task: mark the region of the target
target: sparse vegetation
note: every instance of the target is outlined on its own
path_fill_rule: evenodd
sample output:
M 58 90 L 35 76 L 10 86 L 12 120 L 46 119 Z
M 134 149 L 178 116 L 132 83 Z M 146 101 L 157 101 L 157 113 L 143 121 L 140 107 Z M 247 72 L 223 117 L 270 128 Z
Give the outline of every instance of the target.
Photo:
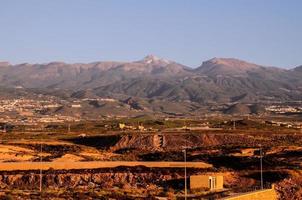
M 213 168 L 205 169 L 198 169 L 188 168 L 188 174 L 219 173 L 224 174 L 226 188 L 235 192 L 243 192 L 259 187 L 259 156 L 258 152 L 261 144 L 262 149 L 266 153 L 263 158 L 263 165 L 265 185 L 269 187 L 273 183 L 278 184 L 278 191 L 283 196 L 284 181 L 297 182 L 293 171 L 301 170 L 301 156 L 302 135 L 293 128 L 272 126 L 263 123 L 264 119 L 253 119 L 212 118 L 207 120 L 187 119 L 153 119 L 142 117 L 141 118 L 82 122 L 81 123 L 61 124 L 51 123 L 44 129 L 39 129 L 40 125 L 30 127 L 32 131 L 25 126 L 15 126 L 12 132 L 0 135 L 2 139 L 0 158 L 2 162 L 15 162 L 24 160 L 39 162 L 42 141 L 42 161 L 59 162 L 106 161 L 183 161 L 184 155 L 182 151 L 185 145 L 187 149 L 187 161 L 199 161 L 212 164 Z M 50 197 L 72 196 L 76 198 L 116 198 L 151 199 L 155 196 L 163 196 L 174 199 L 182 195 L 184 184 L 183 176 L 184 172 L 182 168 L 177 169 L 167 168 L 156 169 L 140 166 L 142 167 L 121 167 L 109 169 L 95 169 L 59 170 L 55 168 L 43 171 L 43 182 L 44 188 L 43 195 Z M 4 184 L 6 188 L 33 189 L 30 183 L 38 183 L 38 175 L 35 170 L 26 175 L 22 172 L 4 172 L 8 179 L 1 179 L 4 173 L 0 172 L 0 180 L 7 180 L 11 181 Z M 153 131 L 125 130 L 119 130 L 118 123 L 124 123 L 130 126 L 142 125 L 147 128 L 152 127 Z M 205 190 L 193 190 L 189 192 L 199 197 L 213 195 Z M 202 124 L 211 128 L 204 130 L 188 130 L 181 127 L 196 127 Z M 13 197 L 27 198 L 25 194 L 21 194 L 16 191 L 9 194 Z M 23 128 L 29 130 L 22 135 L 23 140 L 13 139 L 21 134 Z M 154 140 L 155 135 L 162 140 L 160 147 Z M 67 193 L 62 192 L 67 185 L 73 189 Z M 238 187 L 239 182 L 244 183 L 245 187 Z M 212 127 L 220 126 L 218 130 L 211 130 Z M 65 131 L 69 126 L 70 132 Z M 234 120 L 236 124 L 236 129 L 234 129 Z M 103 190 L 98 190 L 99 186 Z M 157 130 L 161 130 L 160 134 Z

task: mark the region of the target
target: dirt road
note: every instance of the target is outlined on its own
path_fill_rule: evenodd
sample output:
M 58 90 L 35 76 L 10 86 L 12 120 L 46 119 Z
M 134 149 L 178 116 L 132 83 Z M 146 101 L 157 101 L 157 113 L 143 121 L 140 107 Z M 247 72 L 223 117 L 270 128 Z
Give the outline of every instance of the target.
M 5 171 L 28 170 L 37 170 L 41 169 L 43 170 L 47 170 L 51 168 L 56 170 L 67 169 L 65 170 L 78 169 L 87 169 L 108 168 L 112 168 L 120 166 L 134 167 L 135 166 L 143 166 L 153 168 L 185 168 L 185 162 L 147 162 L 125 161 L 92 161 L 90 162 L 40 162 L 10 162 L 0 163 L 0 171 Z M 188 168 L 209 168 L 213 165 L 202 162 L 187 162 L 186 164 Z

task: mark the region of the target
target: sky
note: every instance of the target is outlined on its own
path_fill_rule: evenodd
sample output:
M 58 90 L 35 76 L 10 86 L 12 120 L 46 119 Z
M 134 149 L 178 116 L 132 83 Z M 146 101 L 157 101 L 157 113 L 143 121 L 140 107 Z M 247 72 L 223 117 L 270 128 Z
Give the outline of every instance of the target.
M 32 63 L 44 63 L 54 61 L 62 61 L 71 63 L 115 60 L 116 61 L 130 61 L 139 60 L 149 54 L 175 61 L 191 67 L 199 67 L 203 61 L 216 57 L 232 57 L 263 65 L 291 68 L 302 65 L 302 0 L 296 0 L 25 0 L 0 0 L 0 60 L 10 62 L 14 64 L 27 62 Z

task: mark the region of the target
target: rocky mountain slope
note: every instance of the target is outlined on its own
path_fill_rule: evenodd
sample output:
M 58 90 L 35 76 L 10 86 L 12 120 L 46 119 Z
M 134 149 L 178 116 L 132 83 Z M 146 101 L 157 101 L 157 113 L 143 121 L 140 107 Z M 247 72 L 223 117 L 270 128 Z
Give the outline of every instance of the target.
M 141 60 L 132 62 L 97 62 L 85 64 L 80 63 L 74 64 L 69 64 L 61 62 L 54 62 L 46 64 L 24 64 L 12 65 L 6 62 L 0 62 L 0 86 L 3 88 L 25 88 L 45 90 L 66 90 L 73 91 L 69 95 L 76 98 L 99 97 L 133 97 L 164 100 L 178 102 L 194 102 L 198 103 L 229 102 L 285 101 L 302 99 L 302 71 L 300 67 L 289 70 L 273 67 L 267 67 L 247 62 L 232 58 L 214 58 L 204 62 L 200 67 L 194 69 L 175 62 L 150 55 Z

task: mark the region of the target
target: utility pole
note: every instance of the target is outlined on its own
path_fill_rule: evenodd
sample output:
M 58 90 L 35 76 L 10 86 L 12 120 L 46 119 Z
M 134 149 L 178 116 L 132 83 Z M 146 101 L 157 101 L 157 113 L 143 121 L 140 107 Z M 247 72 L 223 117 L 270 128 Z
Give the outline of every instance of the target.
M 185 183 L 185 200 L 187 200 L 187 170 L 186 155 L 186 149 L 184 149 L 183 152 L 184 152 L 184 156 L 185 168 L 185 177 L 184 175 Z
M 42 135 L 41 135 L 40 148 L 40 179 L 39 190 L 41 194 L 42 191 Z M 43 134 L 43 130 L 42 133 L 40 133 Z M 44 126 L 43 129 L 44 131 Z
M 261 178 L 260 176 L 261 180 L 261 190 L 263 190 L 263 176 L 262 161 L 263 151 L 262 150 L 262 146 L 260 146 L 260 174 Z

